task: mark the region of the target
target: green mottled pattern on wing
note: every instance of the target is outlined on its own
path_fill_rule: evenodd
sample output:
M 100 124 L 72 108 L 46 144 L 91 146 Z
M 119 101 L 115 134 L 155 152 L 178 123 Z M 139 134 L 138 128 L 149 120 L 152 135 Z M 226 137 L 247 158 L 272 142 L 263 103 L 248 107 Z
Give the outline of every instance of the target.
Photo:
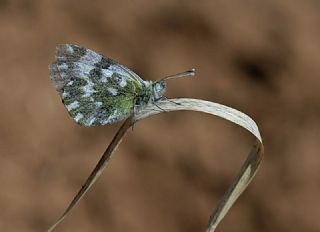
M 135 77 L 133 72 L 126 69 L 113 60 L 104 57 L 90 50 L 74 45 L 60 45 L 57 47 L 56 62 L 50 66 L 50 76 L 54 83 L 69 113 L 77 123 L 84 126 L 101 125 L 109 124 L 124 119 L 133 113 L 136 96 L 149 94 L 149 88 L 146 88 L 145 83 L 139 78 Z

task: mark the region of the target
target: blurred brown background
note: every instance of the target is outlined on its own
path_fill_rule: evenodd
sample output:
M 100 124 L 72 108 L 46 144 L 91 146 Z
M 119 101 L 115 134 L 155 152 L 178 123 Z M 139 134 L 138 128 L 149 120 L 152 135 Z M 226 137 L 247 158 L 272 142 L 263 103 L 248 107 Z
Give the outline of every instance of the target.
M 113 58 L 132 69 L 148 81 L 191 68 L 197 68 L 197 78 L 170 81 L 167 95 L 173 97 L 193 97 L 222 103 L 243 111 L 256 120 L 265 143 L 265 158 L 255 179 L 220 225 L 217 231 L 259 232 L 290 231 L 320 231 L 320 162 L 319 153 L 320 109 L 319 105 L 320 43 L 320 2 L 315 0 L 297 1 L 255 1 L 251 0 L 233 1 L 168 1 L 101 1 L 0 0 L 0 107 L 0 231 L 43 231 L 58 218 L 93 168 L 120 124 L 101 127 L 83 128 L 74 123 L 65 110 L 48 76 L 48 64 L 53 61 L 55 46 L 59 43 L 75 43 L 95 50 Z M 223 120 L 199 113 L 178 112 L 160 115 L 140 122 L 127 135 L 106 171 L 57 231 L 79 231 L 140 232 L 149 231 L 184 232 L 203 231 L 214 207 L 238 171 L 254 140 L 248 132 Z

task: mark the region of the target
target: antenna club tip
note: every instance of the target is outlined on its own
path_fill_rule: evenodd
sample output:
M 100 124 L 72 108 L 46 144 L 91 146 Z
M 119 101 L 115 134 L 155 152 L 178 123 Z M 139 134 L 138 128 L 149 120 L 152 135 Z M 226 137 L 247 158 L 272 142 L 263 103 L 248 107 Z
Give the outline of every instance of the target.
M 195 74 L 195 68 L 193 68 L 189 70 L 189 74 L 190 76 L 194 76 Z
M 174 75 L 168 76 L 160 80 L 166 80 L 173 79 L 177 78 L 184 77 L 194 76 L 195 74 L 195 70 L 193 67 L 192 69 L 185 71 L 181 73 L 178 73 Z

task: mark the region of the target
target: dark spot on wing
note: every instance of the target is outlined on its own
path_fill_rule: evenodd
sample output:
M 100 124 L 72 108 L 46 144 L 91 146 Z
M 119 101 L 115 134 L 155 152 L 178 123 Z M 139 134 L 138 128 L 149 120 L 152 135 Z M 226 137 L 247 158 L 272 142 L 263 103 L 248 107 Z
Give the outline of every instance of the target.
M 95 63 L 95 66 L 103 69 L 107 69 L 111 66 L 109 65 L 113 65 L 117 63 L 113 60 L 109 58 L 106 58 L 102 56 L 101 60 L 97 63 Z
M 102 76 L 102 72 L 101 68 L 93 68 L 89 73 L 89 78 L 95 83 L 100 82 L 100 80 Z
M 71 84 L 73 85 L 68 85 L 68 84 L 64 86 L 63 91 L 69 94 L 69 95 L 68 99 L 64 99 L 67 104 L 68 104 L 72 103 L 74 97 L 82 95 L 84 94 L 82 87 L 86 85 L 88 83 L 84 80 L 79 78 L 72 78 L 73 83 Z M 69 99 L 72 102 L 68 102 Z
M 73 52 L 72 56 L 75 57 L 81 58 L 82 57 L 86 54 L 87 49 L 76 45 L 69 45 L 73 48 Z

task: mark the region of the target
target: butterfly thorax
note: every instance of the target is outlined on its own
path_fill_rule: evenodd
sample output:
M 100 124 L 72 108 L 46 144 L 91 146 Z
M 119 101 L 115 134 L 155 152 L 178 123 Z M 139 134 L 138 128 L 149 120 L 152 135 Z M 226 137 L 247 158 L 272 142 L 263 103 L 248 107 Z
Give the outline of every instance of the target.
M 144 81 L 145 86 L 139 92 L 136 96 L 135 101 L 135 106 L 138 110 L 142 108 L 143 108 L 149 104 L 154 104 L 154 103 L 162 98 L 164 93 L 166 90 L 166 84 L 163 80 L 152 83 L 154 82 L 150 81 Z

